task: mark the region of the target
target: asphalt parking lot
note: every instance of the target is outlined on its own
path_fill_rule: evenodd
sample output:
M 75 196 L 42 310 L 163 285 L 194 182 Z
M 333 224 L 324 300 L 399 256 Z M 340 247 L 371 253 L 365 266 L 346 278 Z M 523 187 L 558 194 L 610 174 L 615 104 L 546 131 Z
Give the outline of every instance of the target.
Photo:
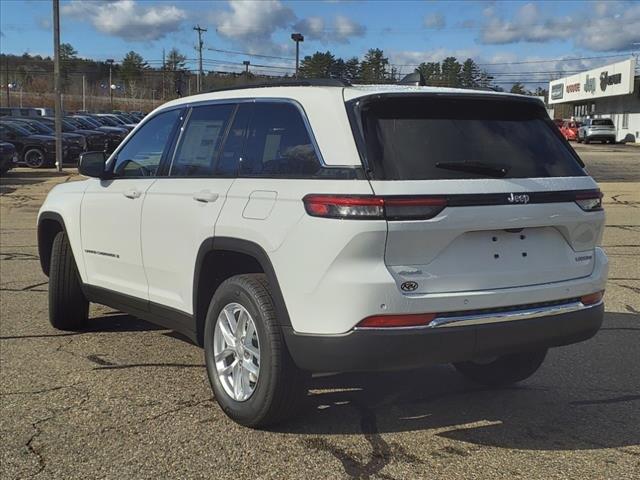
M 313 379 L 306 408 L 298 419 L 269 431 L 252 431 L 229 421 L 214 403 L 206 376 L 202 351 L 177 334 L 100 306 L 92 306 L 89 331 L 68 334 L 51 329 L 47 319 L 47 278 L 41 273 L 37 256 L 35 216 L 48 190 L 57 183 L 76 179 L 69 168 L 64 174 L 18 168 L 0 180 L 0 472 L 2 478 L 161 478 L 386 479 L 441 478 L 640 479 L 640 148 L 631 146 L 577 145 L 576 149 L 603 189 L 607 219 L 604 242 L 611 264 L 604 329 L 587 342 L 551 351 L 539 372 L 516 388 L 489 391 L 466 382 L 448 365 L 399 374 L 343 375 Z

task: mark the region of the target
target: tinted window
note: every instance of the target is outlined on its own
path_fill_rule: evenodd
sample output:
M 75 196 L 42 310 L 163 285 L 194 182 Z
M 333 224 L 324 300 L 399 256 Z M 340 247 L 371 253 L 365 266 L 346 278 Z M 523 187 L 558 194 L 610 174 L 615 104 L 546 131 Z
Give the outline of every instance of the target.
M 592 121 L 592 125 L 597 126 L 597 125 L 602 126 L 613 126 L 613 123 L 611 119 L 595 119 L 593 120 Z
M 175 176 L 209 176 L 214 174 L 214 167 L 220 152 L 220 148 L 232 113 L 236 105 L 212 105 L 193 108 L 172 164 L 170 175 Z
M 247 135 L 247 144 L 240 167 L 240 174 L 244 176 L 289 177 L 307 177 L 316 175 L 321 168 L 313 145 L 300 112 L 294 105 L 287 103 L 266 103 L 258 102 L 254 105 L 254 109 Z
M 175 125 L 180 115 L 180 110 L 173 110 L 156 115 L 142 126 L 126 143 L 117 155 L 113 171 L 115 175 L 126 177 L 155 176 Z
M 518 178 L 581 176 L 586 175 L 540 104 L 519 101 L 481 98 L 406 96 L 372 101 L 363 105 L 363 125 L 367 157 L 377 179 L 402 180 L 487 178 L 495 177 Z

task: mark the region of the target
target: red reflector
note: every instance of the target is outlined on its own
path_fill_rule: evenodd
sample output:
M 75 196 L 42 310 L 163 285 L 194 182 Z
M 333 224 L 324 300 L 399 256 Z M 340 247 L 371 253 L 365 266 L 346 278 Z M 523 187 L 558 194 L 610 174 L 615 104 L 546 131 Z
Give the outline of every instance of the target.
M 604 295 L 604 291 L 600 291 L 591 294 L 585 295 L 581 297 L 580 298 L 581 303 L 585 305 L 591 305 L 596 304 L 602 300 Z
M 382 315 L 367 317 L 358 324 L 357 327 L 362 328 L 384 328 L 403 327 L 420 326 L 425 325 L 432 321 L 436 316 L 435 312 L 430 314 L 392 315 Z

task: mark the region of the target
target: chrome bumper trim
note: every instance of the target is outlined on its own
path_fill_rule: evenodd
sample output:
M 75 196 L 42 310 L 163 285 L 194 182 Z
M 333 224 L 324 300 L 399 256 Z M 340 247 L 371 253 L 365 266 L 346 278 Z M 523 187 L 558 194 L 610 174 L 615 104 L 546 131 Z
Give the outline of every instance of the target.
M 480 325 L 485 324 L 523 320 L 569 313 L 596 307 L 602 304 L 603 300 L 595 304 L 585 305 L 580 302 L 574 302 L 562 305 L 558 305 L 545 307 L 539 307 L 521 310 L 453 317 L 444 317 L 436 318 L 426 325 L 427 328 L 437 328 L 457 326 Z
M 560 305 L 530 308 L 526 309 L 470 315 L 464 315 L 453 317 L 437 317 L 428 324 L 415 326 L 401 327 L 355 327 L 354 330 L 377 330 L 382 331 L 434 329 L 451 327 L 480 325 L 531 319 L 541 317 L 558 315 L 591 309 L 602 305 L 605 301 L 601 300 L 598 303 L 586 305 L 578 301 Z

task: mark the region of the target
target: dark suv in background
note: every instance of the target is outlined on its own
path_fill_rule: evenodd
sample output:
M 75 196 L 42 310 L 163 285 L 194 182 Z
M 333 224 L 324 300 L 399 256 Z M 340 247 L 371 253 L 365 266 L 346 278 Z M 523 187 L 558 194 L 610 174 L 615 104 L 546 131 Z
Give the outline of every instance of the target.
M 67 162 L 77 162 L 82 153 L 89 150 L 85 136 L 74 133 L 62 133 L 63 143 L 67 148 L 67 154 L 63 160 Z M 55 131 L 50 127 L 44 124 L 36 119 L 32 119 L 28 117 L 8 117 L 8 121 L 29 130 L 32 134 L 52 136 L 55 138 Z
M 1 121 L 0 124 L 0 141 L 7 142 L 13 144 L 16 149 L 19 160 L 23 161 L 26 165 L 32 168 L 38 168 L 55 164 L 55 140 L 54 136 L 33 134 L 28 130 L 18 125 L 14 122 Z M 63 159 L 66 153 L 66 149 L 63 145 Z

